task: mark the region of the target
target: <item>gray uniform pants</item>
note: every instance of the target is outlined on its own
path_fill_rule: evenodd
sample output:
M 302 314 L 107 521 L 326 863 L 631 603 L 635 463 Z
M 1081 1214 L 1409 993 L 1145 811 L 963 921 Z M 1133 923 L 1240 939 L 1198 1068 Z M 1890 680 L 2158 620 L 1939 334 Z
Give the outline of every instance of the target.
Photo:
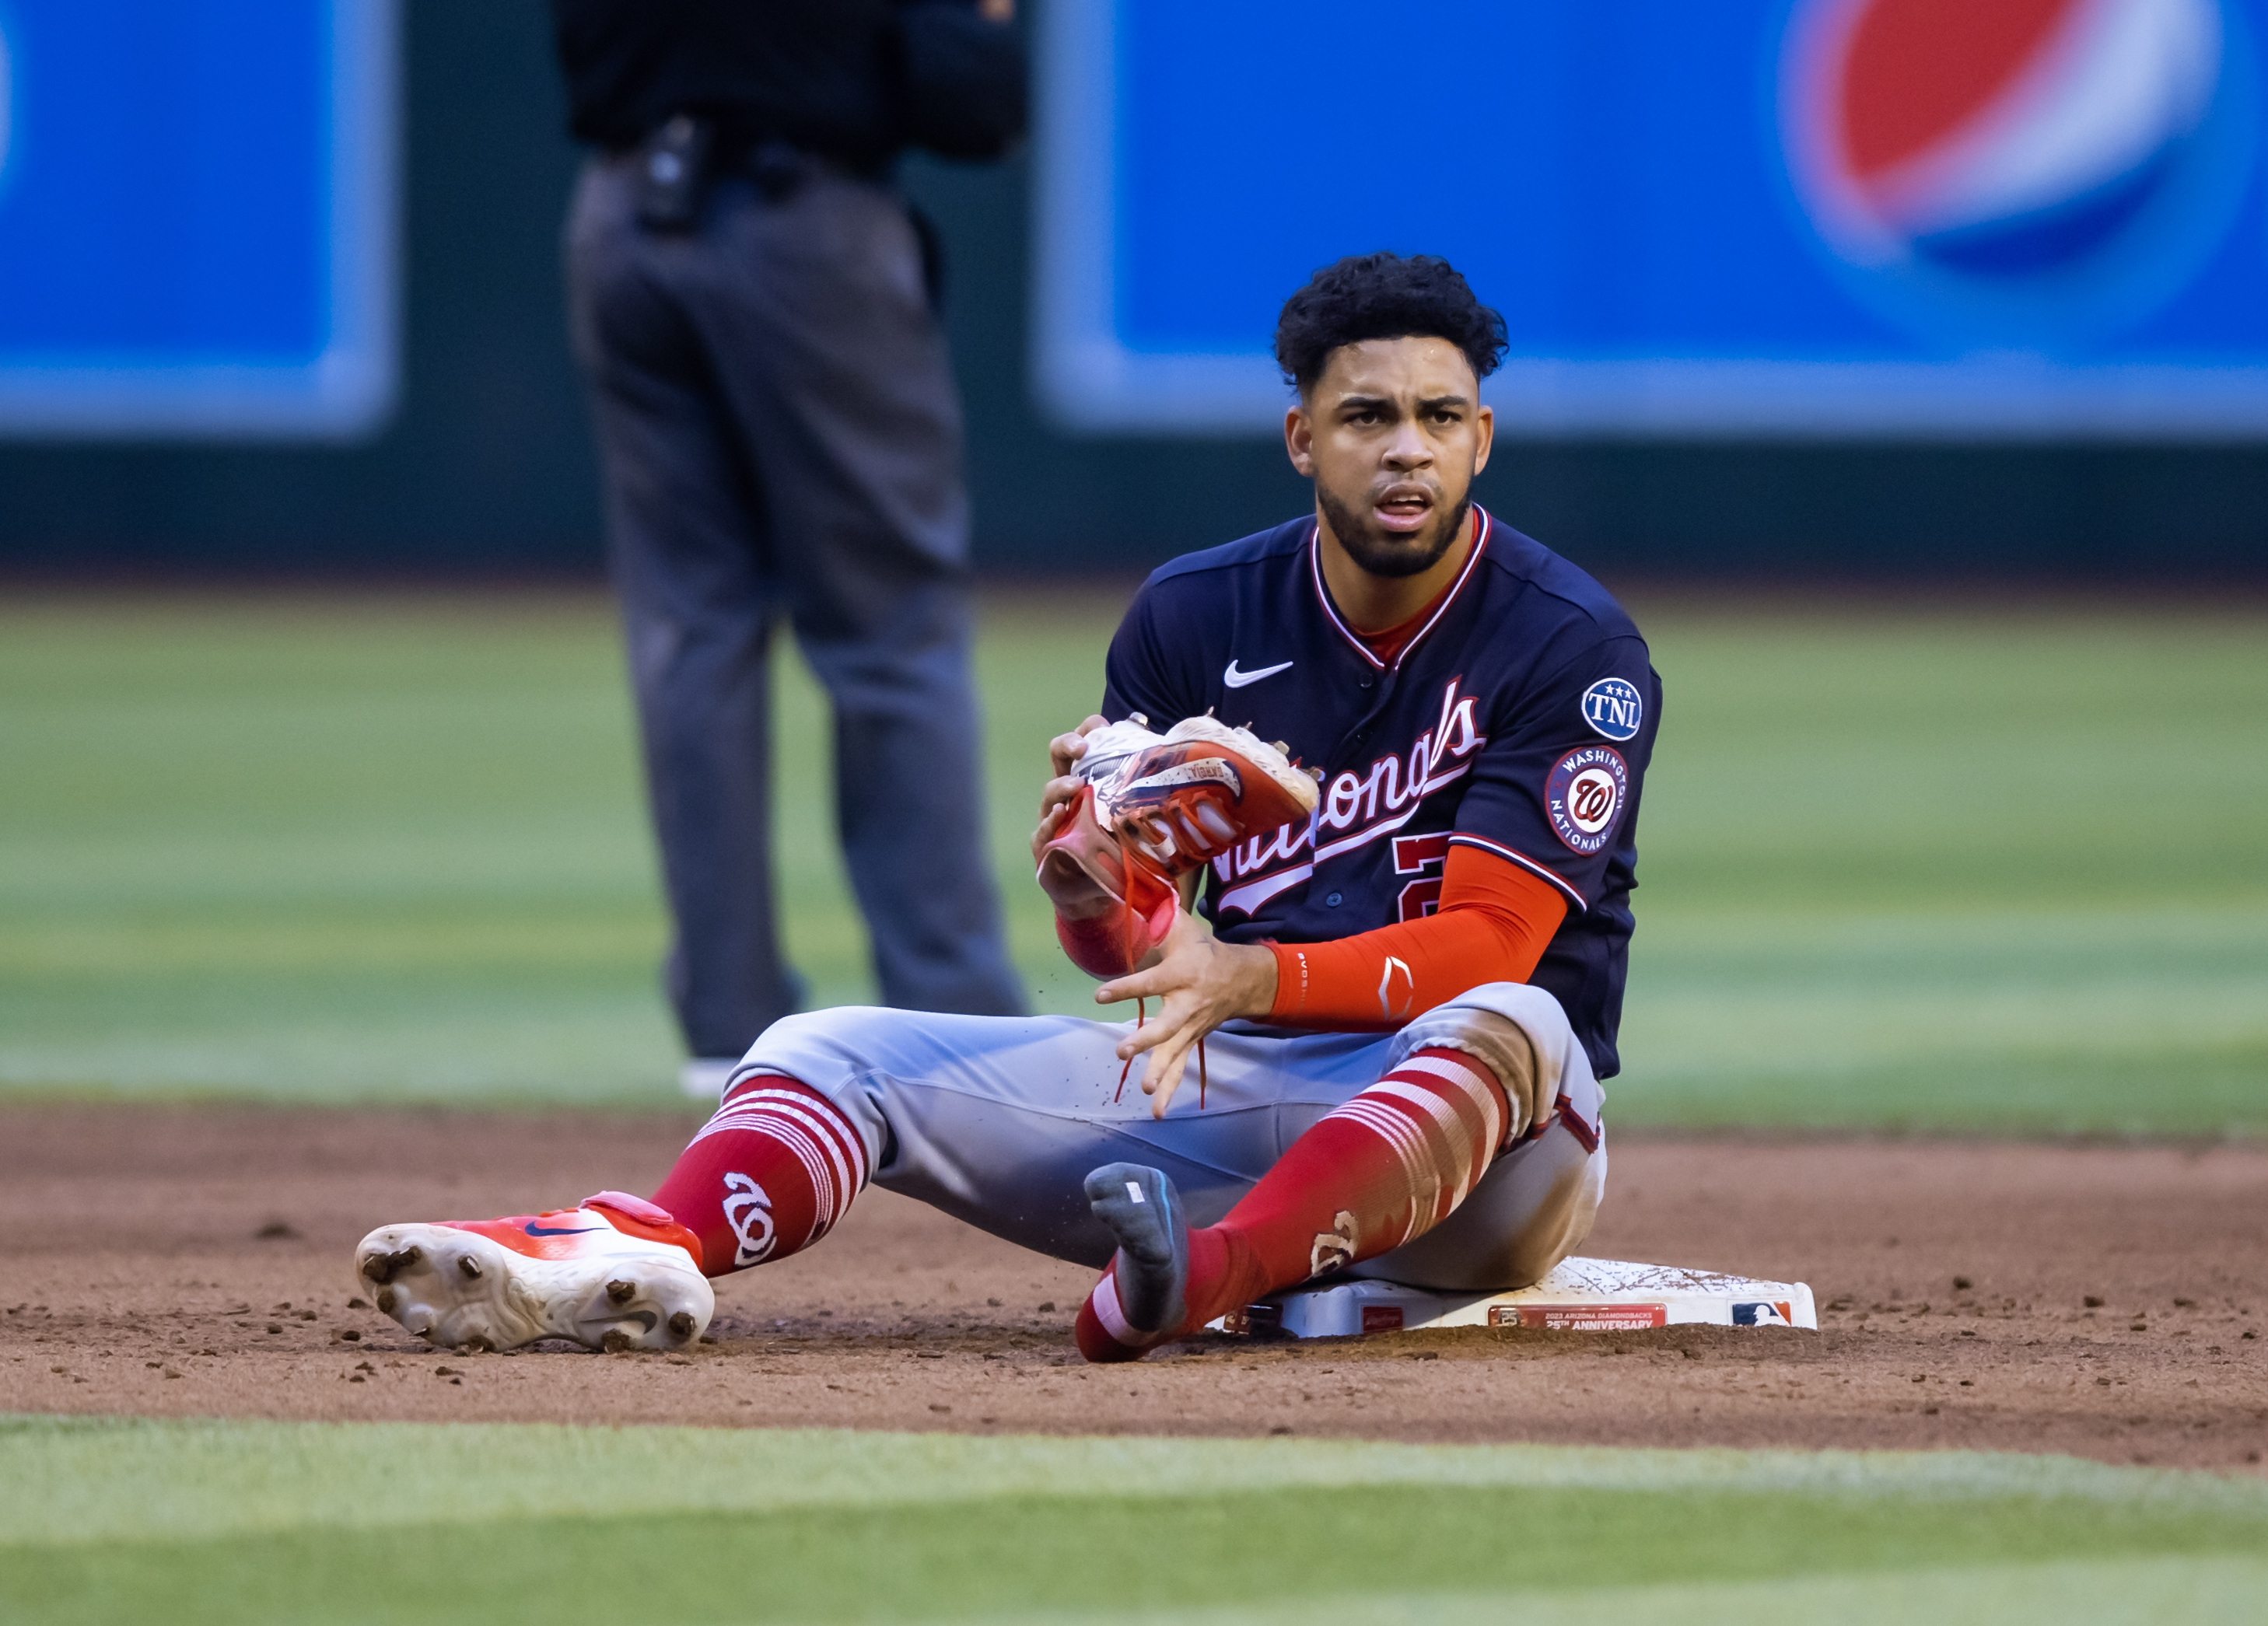
M 1588 1235 L 1608 1173 L 1600 1120 L 1604 1094 L 1557 1002 L 1540 989 L 1502 982 L 1476 987 L 1393 1034 L 1295 1034 L 1234 1023 L 1207 1038 L 1207 1081 L 1201 1101 L 1194 1062 L 1162 1121 L 1111 1052 L 1129 1026 L 1062 1016 L 1009 1019 L 933 1016 L 849 1007 L 804 1014 L 777 1025 L 759 1040 L 734 1074 L 782 1073 L 830 1098 L 859 1134 L 874 1181 L 1028 1248 L 1099 1269 L 1111 1258 L 1116 1240 L 1090 1213 L 1082 1182 L 1096 1166 L 1122 1159 L 1160 1168 L 1174 1181 L 1191 1225 L 1215 1224 L 1324 1115 L 1380 1080 L 1414 1049 L 1433 1044 L 1487 1053 L 1510 1024 L 1528 1046 L 1535 1133 L 1502 1152 L 1458 1208 L 1433 1231 L 1353 1268 L 1352 1273 L 1445 1291 L 1500 1291 L 1533 1284 Z
M 567 258 L 574 342 L 591 388 L 603 470 L 610 550 L 642 729 L 648 791 L 675 930 L 668 987 L 692 1055 L 734 1056 L 799 1002 L 775 930 L 770 822 L 769 645 L 783 616 L 834 704 L 837 829 L 868 929 L 883 1000 L 918 1010 L 1014 1014 L 1026 1007 L 1005 943 L 983 836 L 978 710 L 970 682 L 966 513 L 957 401 L 909 220 L 887 189 L 820 170 L 778 202 L 733 178 L 717 183 L 697 231 L 656 236 L 639 226 L 629 163 L 597 160 L 585 170 L 568 227 Z

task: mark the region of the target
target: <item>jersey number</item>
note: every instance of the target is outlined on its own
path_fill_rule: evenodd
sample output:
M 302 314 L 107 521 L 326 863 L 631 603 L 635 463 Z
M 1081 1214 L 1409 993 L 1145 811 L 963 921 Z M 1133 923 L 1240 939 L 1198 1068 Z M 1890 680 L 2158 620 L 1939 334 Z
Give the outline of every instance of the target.
M 1446 862 L 1449 837 L 1445 834 L 1395 837 L 1391 845 L 1395 874 L 1430 877 L 1410 881 L 1400 890 L 1397 919 L 1403 923 L 1420 919 L 1436 913 L 1443 883 L 1440 874 Z

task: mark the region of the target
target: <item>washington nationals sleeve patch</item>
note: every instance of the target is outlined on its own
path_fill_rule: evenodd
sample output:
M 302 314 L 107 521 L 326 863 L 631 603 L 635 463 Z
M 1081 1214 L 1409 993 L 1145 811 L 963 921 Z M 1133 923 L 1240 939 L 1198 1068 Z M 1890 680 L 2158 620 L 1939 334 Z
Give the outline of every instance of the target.
M 1583 747 L 1564 754 L 1552 767 L 1546 780 L 1545 806 L 1554 830 L 1563 843 L 1574 852 L 1588 857 L 1596 854 L 1609 844 L 1629 791 L 1629 770 L 1622 755 L 1605 747 Z

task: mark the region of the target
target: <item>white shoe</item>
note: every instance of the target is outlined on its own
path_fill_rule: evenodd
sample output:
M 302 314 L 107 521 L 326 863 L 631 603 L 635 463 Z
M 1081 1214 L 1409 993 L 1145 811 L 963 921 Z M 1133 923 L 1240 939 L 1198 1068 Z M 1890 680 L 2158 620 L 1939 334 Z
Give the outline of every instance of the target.
M 681 1069 L 680 1084 L 682 1093 L 688 1098 L 713 1101 L 719 1100 L 733 1074 L 740 1063 L 740 1057 L 696 1058 L 687 1061 Z
M 1084 737 L 1085 751 L 1071 771 L 1085 783 L 1099 784 L 1108 781 L 1137 754 L 1163 742 L 1166 737 L 1150 729 L 1138 713 L 1136 717 L 1109 724 Z
M 650 1203 L 624 1199 L 639 1206 L 626 1214 L 591 1205 L 489 1221 L 393 1225 L 372 1231 L 357 1247 L 355 1263 L 360 1285 L 375 1289 L 376 1306 L 417 1336 L 443 1347 L 508 1350 L 546 1337 L 567 1338 L 610 1353 L 633 1349 L 669 1350 L 690 1345 L 706 1328 L 714 1312 L 714 1294 L 697 1262 L 698 1240 Z

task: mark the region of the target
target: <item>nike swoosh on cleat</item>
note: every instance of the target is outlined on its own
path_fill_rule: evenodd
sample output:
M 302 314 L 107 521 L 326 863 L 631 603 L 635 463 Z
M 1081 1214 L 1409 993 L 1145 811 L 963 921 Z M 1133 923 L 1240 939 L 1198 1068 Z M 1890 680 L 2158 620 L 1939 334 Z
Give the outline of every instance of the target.
M 1223 680 L 1227 687 L 1237 689 L 1287 670 L 1294 665 L 1293 661 L 1286 661 L 1249 672 L 1240 672 L 1236 661 L 1233 658 L 1224 672 Z
M 524 1233 L 533 1236 L 567 1236 L 593 1233 L 607 1227 L 561 1228 L 551 1228 L 541 1227 L 531 1224 L 523 1226 Z

